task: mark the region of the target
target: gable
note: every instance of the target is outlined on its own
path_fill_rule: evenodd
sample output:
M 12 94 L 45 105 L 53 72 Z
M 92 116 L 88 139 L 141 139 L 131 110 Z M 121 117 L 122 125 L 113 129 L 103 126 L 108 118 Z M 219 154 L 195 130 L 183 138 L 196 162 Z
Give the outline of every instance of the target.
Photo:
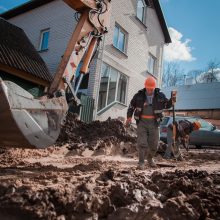
M 47 4 L 55 0 L 39 0 L 37 1 L 33 1 L 27 2 L 27 3 L 8 11 L 4 13 L 0 14 L 0 16 L 6 19 L 9 19 L 16 16 L 26 12 L 30 10 L 32 10 L 45 4 Z M 171 39 L 169 33 L 164 16 L 160 5 L 159 0 L 145 0 L 147 6 L 154 8 L 158 17 L 159 21 L 163 34 L 164 35 L 165 43 L 171 43 Z

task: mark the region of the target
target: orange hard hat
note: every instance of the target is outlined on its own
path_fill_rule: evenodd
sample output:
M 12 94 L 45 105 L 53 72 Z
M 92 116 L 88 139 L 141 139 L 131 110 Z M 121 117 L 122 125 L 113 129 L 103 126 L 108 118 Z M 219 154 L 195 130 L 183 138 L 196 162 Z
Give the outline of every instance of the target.
M 146 78 L 148 79 L 145 80 L 145 88 L 148 89 L 155 89 L 156 87 L 156 79 L 154 77 L 150 76 Z
M 201 128 L 201 123 L 198 121 L 197 121 L 193 122 L 194 131 L 195 130 L 197 130 Z

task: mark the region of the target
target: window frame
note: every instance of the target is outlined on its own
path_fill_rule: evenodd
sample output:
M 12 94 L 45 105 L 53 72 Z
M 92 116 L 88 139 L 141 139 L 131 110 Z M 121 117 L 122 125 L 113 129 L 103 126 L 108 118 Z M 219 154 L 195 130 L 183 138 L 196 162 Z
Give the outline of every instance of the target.
M 157 61 L 157 57 L 156 57 L 150 53 L 149 53 L 147 65 L 147 72 L 155 76 L 156 76 Z M 153 72 L 151 72 L 150 63 L 149 64 L 150 60 L 150 59 L 154 60 L 153 68 Z
M 146 0 L 136 0 L 136 16 L 139 21 L 145 25 L 146 25 L 146 15 L 147 5 L 145 1 Z M 141 1 L 142 1 L 143 5 L 144 5 L 143 10 L 142 21 L 138 16 L 138 12 L 137 14 L 138 10 L 138 2 Z
M 47 51 L 49 48 L 49 42 L 50 32 L 50 28 L 45 29 L 41 30 L 40 35 L 40 40 L 39 47 L 38 51 L 40 52 L 43 51 Z M 48 32 L 49 33 L 47 45 L 47 46 L 48 47 L 43 49 L 42 46 L 45 32 L 46 34 Z
M 108 81 L 106 94 L 106 98 L 104 107 L 103 107 L 99 109 L 99 101 L 100 95 L 101 81 L 102 75 L 101 75 L 99 87 L 98 99 L 97 110 L 97 114 L 98 114 L 110 106 L 115 103 L 120 103 L 118 104 L 125 105 L 126 107 L 127 101 L 128 87 L 129 77 L 125 74 L 121 72 L 115 68 L 104 62 L 103 61 L 102 68 L 103 71 L 103 65 L 106 65 L 108 68 Z M 117 77 L 116 88 L 115 92 L 114 99 L 111 103 L 108 103 L 109 95 L 110 82 L 111 72 L 112 69 L 116 71 L 117 73 Z M 117 95 L 118 97 L 119 85 L 119 79 L 121 75 L 125 76 L 126 80 L 125 98 L 124 103 L 119 101 L 118 100 Z
M 198 119 L 199 123 L 200 121 L 201 126 L 200 130 L 212 131 L 213 125 L 209 122 L 205 120 L 201 119 Z
M 100 77 L 99 90 L 98 95 L 97 110 L 98 112 L 105 108 L 107 105 L 108 95 L 109 81 L 109 74 L 110 66 L 107 64 L 103 62 L 102 64 Z M 104 65 L 108 68 L 107 77 L 108 75 L 108 81 L 107 85 L 106 98 L 104 107 L 99 110 L 100 93 L 101 85 L 102 76 Z
M 117 102 L 117 97 L 118 85 L 118 81 L 120 74 L 120 72 L 116 69 L 111 67 L 110 65 L 109 72 L 110 70 L 108 80 L 107 97 L 106 100 L 106 106 L 110 105 L 110 104 L 115 102 L 116 100 Z M 115 91 L 114 100 L 112 102 L 108 103 L 109 99 L 110 86 L 111 78 L 111 73 L 112 69 L 114 69 L 117 73 L 117 78 Z
M 117 23 L 115 23 L 113 35 L 113 44 L 114 48 L 115 48 L 121 52 L 125 54 L 127 54 L 127 48 L 128 36 L 128 32 Z M 124 34 L 124 50 L 121 50 L 119 46 L 119 38 L 120 40 L 119 36 L 121 32 L 122 33 Z M 119 31 L 118 32 L 117 40 L 117 44 L 116 46 L 114 41 L 115 35 L 115 28 L 117 27 Z
M 118 78 L 117 89 L 116 98 L 116 102 L 120 103 L 121 104 L 127 105 L 127 100 L 128 88 L 129 78 L 126 74 L 122 73 L 119 71 L 120 74 L 118 74 Z M 125 91 L 126 89 L 125 94 L 125 102 L 124 103 L 119 101 L 118 100 L 118 92 L 119 80 L 121 75 L 125 77 L 126 79 L 126 87 Z

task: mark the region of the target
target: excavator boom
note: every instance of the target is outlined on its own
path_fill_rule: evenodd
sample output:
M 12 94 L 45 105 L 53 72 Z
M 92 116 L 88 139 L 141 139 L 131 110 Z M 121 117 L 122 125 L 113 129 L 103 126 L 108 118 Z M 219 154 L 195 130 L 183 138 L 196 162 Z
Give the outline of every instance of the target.
M 75 71 L 83 58 L 83 63 L 80 71 L 82 75 L 88 73 L 88 67 L 91 61 L 94 52 L 103 34 L 107 33 L 110 13 L 110 0 L 63 0 L 72 8 L 81 13 L 79 21 L 68 44 L 65 52 L 52 82 L 48 90 L 48 94 L 42 97 L 36 99 L 29 93 L 14 83 L 9 81 L 4 81 L 0 79 L 0 146 L 31 148 L 44 148 L 55 143 L 59 135 L 61 126 L 65 118 L 68 108 L 67 102 L 65 96 L 65 91 L 69 86 L 75 98 L 74 90 L 71 86 L 71 82 L 74 78 Z
M 80 0 L 76 1 L 68 0 L 64 0 L 64 2 L 70 6 L 70 7 L 79 12 L 81 12 L 85 10 L 87 8 L 96 9 L 97 7 L 96 1 L 92 0 Z

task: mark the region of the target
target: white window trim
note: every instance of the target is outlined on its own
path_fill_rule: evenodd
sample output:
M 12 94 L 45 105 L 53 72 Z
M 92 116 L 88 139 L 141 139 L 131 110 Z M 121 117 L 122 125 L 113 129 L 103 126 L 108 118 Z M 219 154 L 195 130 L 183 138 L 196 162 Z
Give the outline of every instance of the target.
M 41 30 L 40 35 L 40 42 L 38 51 L 42 51 L 50 49 L 49 48 L 49 38 L 48 41 L 48 47 L 45 49 L 41 49 L 42 45 L 43 37 L 44 33 L 49 32 L 50 34 L 50 28 L 45 29 Z
M 117 95 L 115 99 L 118 103 L 119 103 L 123 105 L 127 105 L 127 101 L 128 89 L 129 78 L 126 74 L 122 73 L 119 71 L 117 71 L 121 74 L 118 74 L 120 78 L 120 75 L 122 75 L 126 77 L 126 89 L 125 93 L 126 91 L 125 99 L 125 103 L 119 102 L 117 99 Z M 118 79 L 118 84 L 119 82 L 119 77 Z M 118 86 L 117 89 L 118 91 Z
M 147 66 L 149 62 L 149 60 L 151 57 L 154 61 L 153 72 L 150 72 L 149 69 L 149 65 L 147 68 L 147 72 L 154 76 L 156 76 L 155 71 L 156 73 L 157 65 L 157 57 L 156 57 L 150 53 L 149 54 Z
M 117 27 L 119 30 L 117 41 L 117 46 L 114 45 L 114 43 L 113 41 L 113 46 L 121 52 L 125 54 L 127 54 L 127 46 L 128 36 L 128 32 L 124 29 L 117 23 L 116 22 L 114 27 Z M 119 43 L 119 33 L 122 32 L 125 36 L 124 41 L 125 39 L 124 44 L 124 50 L 122 50 L 118 47 Z M 112 40 L 114 41 L 114 39 Z
M 109 93 L 110 79 L 111 67 L 109 67 L 109 68 L 108 72 L 109 70 L 108 77 L 108 83 L 107 90 L 106 99 L 105 106 L 108 106 L 108 99 Z
M 118 70 L 117 73 L 118 73 L 116 86 L 115 99 L 113 100 L 117 101 L 118 89 L 119 82 L 119 78 L 121 73 L 120 74 Z
M 106 106 L 102 109 L 97 112 L 97 115 L 100 115 L 110 108 L 112 108 L 110 107 L 116 104 L 118 104 L 122 106 L 127 107 L 127 104 L 122 103 L 118 101 L 113 101 L 113 102 Z
M 110 73 L 108 76 L 108 85 L 107 92 L 106 96 L 105 107 L 101 108 L 103 109 L 98 110 L 99 96 L 100 87 L 101 83 L 101 77 L 102 77 L 100 73 L 100 78 L 99 82 L 100 81 L 98 93 L 97 106 L 97 113 L 96 113 L 97 115 L 103 112 L 111 106 L 118 103 L 119 104 L 126 106 L 127 106 L 127 102 L 128 96 L 127 98 L 128 93 L 128 89 L 129 77 L 125 74 L 121 72 L 115 68 L 104 62 L 103 61 L 102 65 L 105 64 L 106 65 L 109 67 L 109 72 L 112 68 L 116 70 L 118 74 L 117 81 L 115 97 L 114 101 L 108 104 L 107 105 L 109 90 L 109 83 L 110 79 L 109 81 Z M 125 103 L 119 102 L 117 99 L 118 87 L 119 79 L 120 75 L 124 75 L 126 78 L 126 88 Z M 102 66 L 101 70 L 102 72 L 103 67 L 103 66 Z
M 142 0 L 144 7 L 143 16 L 143 20 L 140 19 L 137 15 L 138 1 L 140 0 L 136 0 L 136 15 L 137 19 L 145 25 L 146 23 L 146 14 L 147 6 L 145 2 L 145 0 Z

